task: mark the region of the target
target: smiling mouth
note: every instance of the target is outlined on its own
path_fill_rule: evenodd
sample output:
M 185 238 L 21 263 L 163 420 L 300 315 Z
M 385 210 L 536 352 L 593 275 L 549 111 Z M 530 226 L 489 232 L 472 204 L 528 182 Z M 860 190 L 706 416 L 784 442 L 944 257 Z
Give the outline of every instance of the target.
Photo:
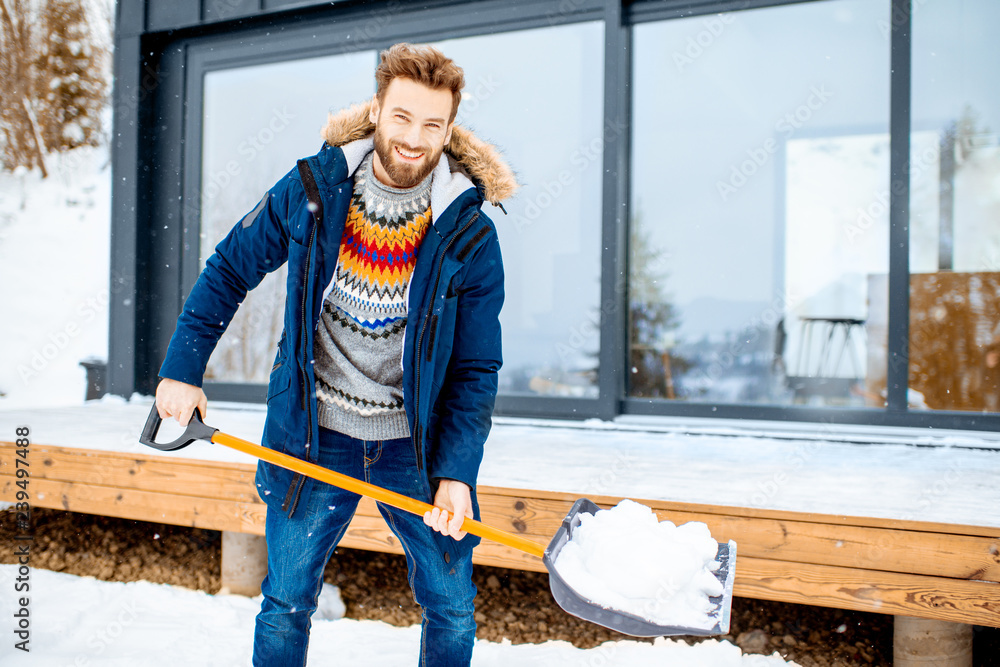
M 424 156 L 425 152 L 415 153 L 405 151 L 398 146 L 395 146 L 394 149 L 397 155 L 406 161 L 411 162 L 415 161 L 419 159 Z

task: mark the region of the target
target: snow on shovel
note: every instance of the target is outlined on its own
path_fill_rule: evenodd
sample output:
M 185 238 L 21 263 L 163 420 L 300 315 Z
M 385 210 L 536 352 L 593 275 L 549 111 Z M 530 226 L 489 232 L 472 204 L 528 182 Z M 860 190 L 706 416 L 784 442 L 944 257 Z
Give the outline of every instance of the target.
M 638 614 L 601 605 L 581 594 L 568 584 L 555 565 L 561 551 L 572 539 L 585 515 L 594 515 L 601 509 L 585 497 L 576 501 L 547 547 L 522 537 L 466 517 L 461 530 L 541 558 L 549 573 L 550 588 L 555 601 L 567 613 L 625 634 L 641 637 L 675 636 L 680 635 L 709 636 L 727 634 L 729 629 L 736 555 L 736 542 L 719 543 L 716 559 L 720 565 L 714 573 L 721 585 L 723 594 L 709 598 L 718 607 L 710 616 L 717 621 L 710 627 L 700 627 L 660 624 Z M 141 443 L 161 451 L 176 451 L 200 439 L 223 445 L 273 464 L 420 516 L 432 509 L 432 505 L 224 433 L 203 423 L 199 409 L 195 410 L 189 423 L 182 434 L 172 442 L 160 443 L 154 442 L 162 422 L 154 403 L 139 439 Z

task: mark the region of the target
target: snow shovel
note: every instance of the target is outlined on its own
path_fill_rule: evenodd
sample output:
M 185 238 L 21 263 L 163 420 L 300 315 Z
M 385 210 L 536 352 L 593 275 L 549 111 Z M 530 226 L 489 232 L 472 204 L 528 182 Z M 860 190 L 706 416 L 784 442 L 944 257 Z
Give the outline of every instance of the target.
M 715 573 L 724 587 L 724 594 L 710 599 L 718 604 L 718 622 L 710 629 L 660 625 L 631 613 L 604 607 L 586 598 L 571 588 L 559 574 L 554 564 L 562 548 L 572 537 L 573 532 L 580 524 L 582 514 L 593 514 L 600 508 L 587 498 L 577 500 L 547 547 L 517 535 L 468 518 L 463 521 L 462 530 L 541 558 L 550 576 L 550 588 L 556 602 L 567 613 L 625 634 L 641 637 L 675 636 L 680 635 L 709 636 L 727 634 L 729 629 L 736 553 L 736 542 L 720 543 L 717 559 L 722 564 Z M 221 432 L 203 422 L 200 411 L 196 409 L 183 433 L 172 442 L 156 443 L 155 439 L 162 422 L 154 402 L 139 439 L 141 443 L 161 451 L 177 451 L 200 439 L 223 445 L 273 464 L 420 516 L 433 509 L 432 505 L 371 484 L 303 460 Z

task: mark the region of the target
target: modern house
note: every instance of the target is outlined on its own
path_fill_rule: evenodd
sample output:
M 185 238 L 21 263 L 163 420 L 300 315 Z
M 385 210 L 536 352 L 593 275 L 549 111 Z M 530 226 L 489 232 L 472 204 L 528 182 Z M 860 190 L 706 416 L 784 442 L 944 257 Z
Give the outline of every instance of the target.
M 1000 54 L 987 29 L 998 10 L 985 0 L 950 3 L 856 0 L 613 1 L 577 0 L 382 2 L 321 2 L 270 0 L 122 1 L 119 6 L 115 70 L 113 266 L 109 390 L 120 395 L 150 391 L 181 304 L 213 246 L 299 158 L 317 151 L 326 114 L 371 97 L 378 50 L 398 41 L 433 42 L 465 67 L 467 84 L 458 120 L 501 148 L 525 185 L 505 213 L 486 205 L 500 232 L 505 259 L 504 360 L 498 415 L 607 420 L 623 415 L 993 430 L 1000 425 L 1000 206 L 998 198 L 1000 94 L 991 75 Z M 270 277 L 246 302 L 209 366 L 211 398 L 261 401 L 281 326 L 282 280 Z
M 954 647 L 971 646 L 973 625 L 1000 627 L 1000 189 L 999 5 L 991 0 L 427 0 L 422 2 L 278 0 L 119 0 L 115 52 L 111 295 L 108 390 L 123 397 L 154 392 L 159 367 L 184 300 L 215 244 L 299 158 L 317 152 L 326 114 L 371 97 L 379 50 L 400 41 L 433 43 L 464 68 L 467 83 L 457 120 L 502 149 L 524 187 L 502 210 L 484 205 L 499 231 L 505 261 L 504 366 L 481 498 L 485 517 L 540 541 L 552 533 L 575 496 L 639 497 L 676 520 L 704 520 L 717 538 L 737 540 L 736 595 L 896 614 L 898 665 L 929 624 Z M 252 484 L 253 464 L 142 457 L 132 449 L 140 424 L 83 443 L 75 430 L 36 447 L 48 458 L 37 480 L 52 506 L 261 535 L 263 510 Z M 214 403 L 261 404 L 281 328 L 282 268 L 248 297 L 210 362 L 205 391 Z M 398 549 L 371 507 L 347 539 L 353 547 Z M 479 562 L 540 569 L 540 564 L 484 545 Z M 0 465 L 0 501 L 12 495 L 13 472 Z M 121 446 L 112 453 L 97 448 L 116 438 Z

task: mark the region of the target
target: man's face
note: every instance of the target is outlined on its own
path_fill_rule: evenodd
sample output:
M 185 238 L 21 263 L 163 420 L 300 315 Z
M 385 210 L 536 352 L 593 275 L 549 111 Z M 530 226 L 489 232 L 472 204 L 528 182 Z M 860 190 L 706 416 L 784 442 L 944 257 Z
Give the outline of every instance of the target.
M 452 93 L 448 90 L 435 90 L 407 78 L 396 78 L 388 85 L 382 105 L 374 97 L 369 118 L 376 126 L 374 138 L 375 150 L 374 168 L 376 177 L 386 185 L 402 188 L 415 187 L 434 169 L 442 155 L 444 147 L 450 140 L 452 126 L 448 122 L 452 104 Z

